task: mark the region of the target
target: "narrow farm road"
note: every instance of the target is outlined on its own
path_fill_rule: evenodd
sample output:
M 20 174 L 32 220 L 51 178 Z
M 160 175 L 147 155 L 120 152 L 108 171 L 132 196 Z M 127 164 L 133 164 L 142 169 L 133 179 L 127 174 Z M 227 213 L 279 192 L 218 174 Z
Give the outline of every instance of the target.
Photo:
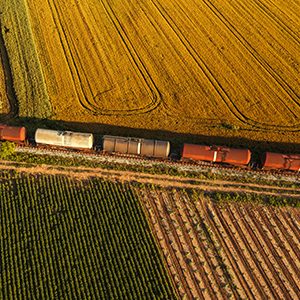
M 272 185 L 246 183 L 239 181 L 231 181 L 211 179 L 202 179 L 156 174 L 149 174 L 138 172 L 114 170 L 109 170 L 102 168 L 75 167 L 51 166 L 47 165 L 35 166 L 34 167 L 26 165 L 25 163 L 19 164 L 4 161 L 0 163 L 0 170 L 14 170 L 21 172 L 36 174 L 61 175 L 68 176 L 82 180 L 92 177 L 96 177 L 125 182 L 137 182 L 143 184 L 152 184 L 164 187 L 185 188 L 197 188 L 204 191 L 219 192 L 251 193 L 256 195 L 279 196 L 300 199 L 300 188 L 287 187 L 283 187 Z

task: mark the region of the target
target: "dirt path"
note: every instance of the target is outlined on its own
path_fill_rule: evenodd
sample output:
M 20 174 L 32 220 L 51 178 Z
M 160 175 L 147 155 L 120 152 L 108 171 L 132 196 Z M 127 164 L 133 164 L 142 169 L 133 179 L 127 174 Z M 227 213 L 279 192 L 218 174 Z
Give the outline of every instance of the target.
M 2 162 L 0 165 L 0 170 L 10 169 L 28 173 L 56 175 L 63 175 L 77 178 L 78 179 L 86 179 L 90 177 L 97 177 L 111 179 L 126 182 L 134 181 L 144 184 L 155 184 L 163 187 L 186 188 L 197 188 L 205 191 L 246 193 L 250 193 L 260 195 L 278 196 L 294 198 L 300 198 L 300 188 L 290 188 L 255 184 L 251 183 L 235 182 L 222 180 L 189 178 L 185 178 L 175 177 L 168 175 L 152 174 L 148 174 L 137 172 L 128 171 L 108 170 L 100 168 L 76 167 L 48 166 L 46 165 L 31 167 L 24 164 L 16 164 L 9 162 Z

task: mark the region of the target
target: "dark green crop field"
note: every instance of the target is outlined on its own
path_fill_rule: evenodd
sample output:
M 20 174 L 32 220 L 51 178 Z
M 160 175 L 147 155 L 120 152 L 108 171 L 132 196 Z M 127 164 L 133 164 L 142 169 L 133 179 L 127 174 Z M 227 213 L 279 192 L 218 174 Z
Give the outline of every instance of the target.
M 97 179 L 85 180 L 71 179 L 67 177 L 50 175 L 34 175 L 0 171 L 0 210 L 1 290 L 0 299 L 64 299 L 68 298 L 87 299 L 172 299 L 176 297 L 144 215 L 137 198 L 130 186 Z

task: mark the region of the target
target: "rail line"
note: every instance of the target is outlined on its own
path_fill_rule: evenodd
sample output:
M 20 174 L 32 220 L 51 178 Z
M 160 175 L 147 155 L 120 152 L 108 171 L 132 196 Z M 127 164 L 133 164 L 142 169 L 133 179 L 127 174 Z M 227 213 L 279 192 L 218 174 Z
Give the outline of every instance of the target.
M 300 183 L 300 172 L 293 172 L 276 170 L 276 171 L 269 170 L 253 169 L 246 168 L 228 165 L 216 164 L 210 162 L 198 161 L 200 162 L 188 161 L 183 161 L 176 159 L 162 159 L 142 157 L 135 155 L 121 154 L 115 153 L 111 154 L 100 151 L 83 151 L 53 148 L 29 145 L 16 145 L 16 152 L 27 152 L 35 154 L 40 154 L 56 156 L 76 157 L 91 160 L 97 161 L 103 164 L 119 163 L 120 164 L 147 166 L 160 166 L 173 167 L 181 171 L 196 172 L 210 172 L 213 174 L 223 173 L 229 176 L 241 177 L 246 175 L 250 177 L 256 176 L 262 179 L 271 180 L 280 180 L 289 182 Z

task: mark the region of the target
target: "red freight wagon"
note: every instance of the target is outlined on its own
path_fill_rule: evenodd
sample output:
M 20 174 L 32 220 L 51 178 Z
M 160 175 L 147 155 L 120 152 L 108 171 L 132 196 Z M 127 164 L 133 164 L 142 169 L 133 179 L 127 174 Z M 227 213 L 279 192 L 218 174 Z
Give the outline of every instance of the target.
M 237 149 L 220 146 L 210 146 L 200 145 L 188 144 L 184 144 L 182 155 L 182 159 L 188 159 L 204 161 L 216 162 L 220 162 L 235 165 L 246 165 L 250 162 L 251 156 L 251 151 L 247 149 Z
M 267 152 L 264 154 L 263 161 L 263 168 L 266 169 L 283 169 L 296 171 L 300 171 L 300 154 L 291 154 L 291 155 L 275 153 Z
M 0 140 L 3 140 L 17 142 L 24 142 L 26 137 L 26 128 L 24 127 L 16 127 L 8 126 L 4 124 L 0 124 Z

